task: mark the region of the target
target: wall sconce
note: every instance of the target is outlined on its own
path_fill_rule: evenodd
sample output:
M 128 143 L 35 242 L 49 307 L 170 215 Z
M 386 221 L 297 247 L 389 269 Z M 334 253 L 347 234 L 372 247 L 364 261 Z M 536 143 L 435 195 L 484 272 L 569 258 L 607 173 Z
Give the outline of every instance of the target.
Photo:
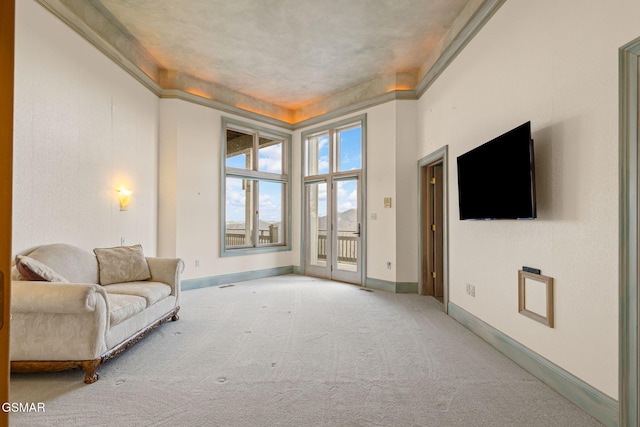
M 132 192 L 126 188 L 122 187 L 122 188 L 118 189 L 118 195 L 120 207 L 121 212 L 122 211 L 126 211 L 129 205 L 131 197 Z

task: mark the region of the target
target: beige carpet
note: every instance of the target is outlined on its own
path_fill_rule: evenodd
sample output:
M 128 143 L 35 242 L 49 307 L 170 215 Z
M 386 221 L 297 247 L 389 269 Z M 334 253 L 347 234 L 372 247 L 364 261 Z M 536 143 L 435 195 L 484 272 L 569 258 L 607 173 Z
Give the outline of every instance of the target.
M 597 422 L 444 314 L 440 303 L 428 297 L 365 291 L 356 286 L 291 275 L 184 292 L 180 321 L 165 324 L 117 358 L 100 367 L 101 380 L 92 385 L 84 385 L 82 371 L 44 374 L 12 374 L 10 399 L 15 402 L 45 402 L 45 413 L 12 414 L 11 425 L 20 426 L 363 426 L 599 426 Z

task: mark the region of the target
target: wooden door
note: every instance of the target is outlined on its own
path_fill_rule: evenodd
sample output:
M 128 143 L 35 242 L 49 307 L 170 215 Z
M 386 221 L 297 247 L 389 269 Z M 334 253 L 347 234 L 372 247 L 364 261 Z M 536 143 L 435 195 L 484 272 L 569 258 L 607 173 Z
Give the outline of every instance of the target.
M 432 277 L 434 293 L 434 297 L 441 298 L 444 296 L 443 281 L 443 168 L 441 163 L 432 167 L 432 174 L 435 182 L 431 183 L 433 203 L 432 204 L 432 213 L 433 223 L 432 232 L 433 236 L 432 241 L 433 264 L 432 268 L 435 273 Z
M 422 252 L 423 256 L 422 263 L 422 281 L 423 287 L 420 291 L 421 294 L 434 296 L 439 299 L 444 298 L 444 228 L 444 216 L 443 167 L 442 160 L 425 166 L 421 169 L 421 176 L 423 192 L 421 201 L 423 214 L 422 223 Z

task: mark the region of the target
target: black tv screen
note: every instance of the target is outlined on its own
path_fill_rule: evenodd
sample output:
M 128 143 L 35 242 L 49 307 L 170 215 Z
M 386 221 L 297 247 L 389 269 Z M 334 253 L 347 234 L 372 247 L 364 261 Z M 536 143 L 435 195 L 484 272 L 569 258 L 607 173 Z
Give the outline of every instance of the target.
M 533 143 L 529 121 L 500 136 L 462 155 L 457 158 L 460 220 L 527 219 L 536 219 L 536 204 Z

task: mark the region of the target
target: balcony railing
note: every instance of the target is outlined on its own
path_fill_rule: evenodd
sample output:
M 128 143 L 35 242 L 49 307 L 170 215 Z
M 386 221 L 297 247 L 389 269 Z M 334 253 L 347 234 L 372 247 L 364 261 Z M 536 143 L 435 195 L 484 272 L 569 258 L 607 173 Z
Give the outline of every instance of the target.
M 338 235 L 337 250 L 337 258 L 338 262 L 350 264 L 357 264 L 357 236 L 352 236 Z M 327 236 L 321 234 L 317 236 L 318 238 L 318 251 L 317 258 L 325 260 L 327 259 L 326 248 Z
M 246 240 L 246 229 L 227 229 L 225 239 L 226 245 L 227 247 L 234 246 L 242 246 L 247 245 Z M 258 235 L 259 244 L 279 243 L 278 233 L 277 228 L 270 227 L 269 229 L 260 229 Z
M 338 231 L 337 254 L 338 262 L 350 264 L 357 264 L 358 245 L 357 238 L 351 231 Z M 246 238 L 245 229 L 228 229 L 226 233 L 226 247 L 237 246 L 242 246 L 246 245 Z M 259 230 L 259 244 L 265 244 L 278 243 L 278 238 L 277 227 L 273 228 Z M 326 246 L 327 242 L 326 230 L 318 230 L 318 234 L 317 238 L 318 244 L 317 259 L 326 260 L 327 256 Z

